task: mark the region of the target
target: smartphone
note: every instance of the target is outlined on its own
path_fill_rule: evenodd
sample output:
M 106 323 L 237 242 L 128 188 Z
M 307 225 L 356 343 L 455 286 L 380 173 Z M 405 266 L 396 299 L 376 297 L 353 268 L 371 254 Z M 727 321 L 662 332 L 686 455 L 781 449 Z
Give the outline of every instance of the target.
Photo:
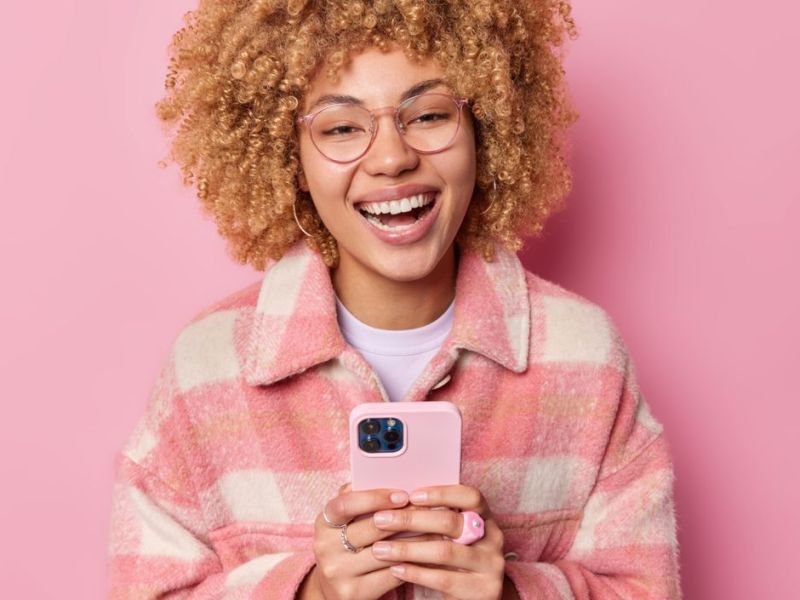
M 350 437 L 351 483 L 353 491 L 381 488 L 401 489 L 410 492 L 420 487 L 459 484 L 460 478 L 462 421 L 460 411 L 453 403 L 445 401 L 421 401 L 417 402 L 389 402 L 367 403 L 356 406 L 351 412 L 349 422 Z

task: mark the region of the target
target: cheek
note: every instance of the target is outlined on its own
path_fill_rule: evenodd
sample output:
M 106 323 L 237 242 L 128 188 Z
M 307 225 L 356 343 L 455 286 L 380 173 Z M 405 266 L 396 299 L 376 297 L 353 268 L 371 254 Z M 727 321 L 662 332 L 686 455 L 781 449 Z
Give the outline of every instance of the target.
M 463 196 L 470 197 L 474 188 L 476 175 L 476 156 L 473 148 L 466 148 L 441 166 L 443 176 L 453 188 L 459 196 L 459 199 L 463 199 Z
M 475 182 L 477 167 L 477 154 L 474 133 L 469 122 L 462 130 L 463 136 L 454 149 L 456 151 L 441 167 L 446 177 L 450 179 L 450 183 L 459 190 L 468 189 L 468 194 L 471 195 Z
M 301 141 L 299 151 L 300 164 L 310 188 L 312 196 L 324 196 L 341 195 L 346 188 L 349 177 L 349 169 L 345 166 L 334 163 L 324 158 L 310 142 Z

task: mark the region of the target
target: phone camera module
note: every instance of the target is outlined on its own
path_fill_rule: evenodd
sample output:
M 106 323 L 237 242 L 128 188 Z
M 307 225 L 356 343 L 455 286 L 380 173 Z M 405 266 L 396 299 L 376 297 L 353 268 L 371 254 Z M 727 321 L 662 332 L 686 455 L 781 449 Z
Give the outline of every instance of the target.
M 404 423 L 399 419 L 392 417 L 383 417 L 375 416 L 359 421 L 357 430 L 359 439 L 358 444 L 359 448 L 367 453 L 377 455 L 388 453 L 395 453 L 403 450 L 405 443 L 405 433 Z

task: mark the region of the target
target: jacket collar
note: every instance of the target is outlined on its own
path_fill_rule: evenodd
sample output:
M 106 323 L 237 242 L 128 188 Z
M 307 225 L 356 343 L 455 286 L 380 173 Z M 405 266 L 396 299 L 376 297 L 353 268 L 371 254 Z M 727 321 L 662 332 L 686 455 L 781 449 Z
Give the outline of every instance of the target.
M 328 269 L 318 252 L 310 248 L 301 240 L 280 259 L 269 266 L 263 279 L 249 332 L 248 351 L 244 366 L 244 377 L 249 385 L 268 385 L 339 356 L 347 347 L 338 325 L 334 292 Z M 462 251 L 457 275 L 453 329 L 444 345 L 448 348 L 462 348 L 479 353 L 514 372 L 523 372 L 527 369 L 530 325 L 530 304 L 524 270 L 516 255 L 498 247 L 495 262 L 487 263 L 477 252 Z

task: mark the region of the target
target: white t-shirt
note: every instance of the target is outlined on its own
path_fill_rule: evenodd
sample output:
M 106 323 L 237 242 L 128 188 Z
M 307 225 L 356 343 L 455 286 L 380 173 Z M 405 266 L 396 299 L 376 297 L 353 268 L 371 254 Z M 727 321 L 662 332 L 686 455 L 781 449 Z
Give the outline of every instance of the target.
M 365 324 L 348 311 L 337 297 L 337 315 L 340 328 L 345 339 L 349 344 L 360 352 L 377 373 L 391 401 L 398 401 L 402 399 L 412 384 L 439 349 L 452 328 L 454 309 L 454 300 L 442 315 L 432 322 L 422 327 L 403 330 L 390 330 L 375 328 Z

